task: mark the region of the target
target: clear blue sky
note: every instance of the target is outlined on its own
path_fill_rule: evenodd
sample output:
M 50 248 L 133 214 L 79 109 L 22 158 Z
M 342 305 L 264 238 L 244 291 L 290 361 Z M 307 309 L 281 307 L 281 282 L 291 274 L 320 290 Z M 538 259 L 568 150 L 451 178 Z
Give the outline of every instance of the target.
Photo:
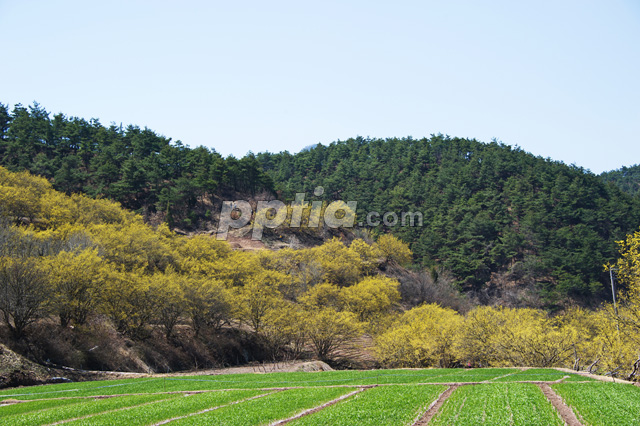
M 0 1 L 2 52 L 0 68 L 0 102 L 30 104 L 35 100 L 51 112 L 111 122 L 144 126 L 186 144 L 211 146 L 224 155 L 287 150 L 295 152 L 308 145 L 361 136 L 379 137 L 428 136 L 434 132 L 489 141 L 494 138 L 538 155 L 576 164 L 597 172 L 640 163 L 640 0 L 566 1 L 329 1 L 317 2 L 289 1 L 198 2 L 190 1 Z

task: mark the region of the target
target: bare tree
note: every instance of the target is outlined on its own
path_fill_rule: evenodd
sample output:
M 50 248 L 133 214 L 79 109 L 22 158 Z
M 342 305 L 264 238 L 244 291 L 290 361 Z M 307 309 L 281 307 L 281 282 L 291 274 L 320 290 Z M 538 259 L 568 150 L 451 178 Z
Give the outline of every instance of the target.
M 387 270 L 387 274 L 396 279 L 401 283 L 399 288 L 402 298 L 402 302 L 408 307 L 412 307 L 427 303 L 436 303 L 442 306 L 449 307 L 460 312 L 465 312 L 469 310 L 471 306 L 469 300 L 456 289 L 454 285 L 455 280 L 449 272 L 443 269 L 437 269 L 425 270 L 416 272 L 401 268 L 392 268 Z
M 34 260 L 27 258 L 5 258 L 0 263 L 0 311 L 4 321 L 14 337 L 18 339 L 23 336 L 27 327 L 43 315 L 46 309 L 47 301 L 47 287 L 45 277 Z

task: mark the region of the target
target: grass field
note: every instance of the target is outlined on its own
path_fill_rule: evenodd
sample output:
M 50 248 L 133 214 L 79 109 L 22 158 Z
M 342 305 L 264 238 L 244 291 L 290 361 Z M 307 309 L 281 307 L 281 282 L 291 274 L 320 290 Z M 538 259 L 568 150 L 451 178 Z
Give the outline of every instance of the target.
M 423 369 L 348 371 L 156 377 L 123 380 L 57 384 L 4 390 L 0 392 L 0 425 L 156 425 L 160 424 L 191 425 L 274 425 L 283 422 L 293 425 L 480 425 L 562 425 L 561 408 L 553 405 L 541 389 L 545 386 L 561 397 L 583 425 L 640 425 L 640 388 L 630 385 L 599 382 L 579 375 L 551 369 L 535 369 L 493 368 L 489 369 Z

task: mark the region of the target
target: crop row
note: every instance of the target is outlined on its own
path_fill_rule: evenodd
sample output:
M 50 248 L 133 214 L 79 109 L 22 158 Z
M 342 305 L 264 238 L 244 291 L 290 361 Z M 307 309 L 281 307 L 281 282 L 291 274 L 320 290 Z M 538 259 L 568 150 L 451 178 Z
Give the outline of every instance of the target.
M 16 426 L 29 426 L 49 424 L 64 420 L 83 417 L 114 410 L 126 409 L 127 407 L 140 406 L 143 404 L 159 401 L 166 403 L 170 399 L 175 398 L 179 395 L 159 394 L 152 394 L 150 395 L 137 395 L 99 399 L 73 399 L 74 403 L 68 403 L 58 407 L 53 407 L 41 409 L 37 409 L 33 411 L 18 413 L 6 416 L 1 419 L 1 424 Z M 17 408 L 19 409 L 22 404 L 18 404 Z
M 65 424 L 75 426 L 122 425 L 133 426 L 154 424 L 165 420 L 180 417 L 210 409 L 264 394 L 264 391 L 251 390 L 253 391 L 224 391 L 208 392 L 197 394 L 188 394 L 174 398 L 140 406 L 129 409 L 109 412 L 70 422 Z
M 297 389 L 275 392 L 261 398 L 255 399 L 236 405 L 231 405 L 199 415 L 186 417 L 170 424 L 178 426 L 193 425 L 207 425 L 216 424 L 228 426 L 238 426 L 261 425 L 292 416 L 300 412 L 317 406 L 332 400 L 354 390 L 353 388 L 309 388 L 307 389 Z
M 497 382 L 507 382 L 530 381 L 543 381 L 550 382 L 562 379 L 567 382 L 576 381 L 594 381 L 594 379 L 579 375 L 565 372 L 553 369 L 537 368 L 535 368 L 518 371 L 508 375 L 491 380 Z

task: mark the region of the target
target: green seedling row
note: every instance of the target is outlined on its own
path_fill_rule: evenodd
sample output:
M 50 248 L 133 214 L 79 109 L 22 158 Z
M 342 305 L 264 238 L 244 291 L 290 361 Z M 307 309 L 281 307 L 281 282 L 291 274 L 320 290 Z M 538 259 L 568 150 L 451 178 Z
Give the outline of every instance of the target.
M 428 385 L 424 386 L 383 386 L 369 389 L 339 403 L 312 414 L 293 421 L 289 425 L 304 426 L 322 426 L 327 425 L 338 426 L 357 425 L 361 426 L 396 425 L 403 425 L 410 424 L 417 418 L 422 415 L 428 406 L 445 390 L 447 386 L 435 385 Z
M 83 397 L 102 395 L 116 395 L 138 393 L 154 393 L 162 391 L 162 383 L 160 378 L 135 378 L 137 379 L 111 380 L 57 384 L 26 387 L 4 390 L 0 392 L 0 401 L 6 399 L 28 400 L 35 399 Z
M 172 426 L 197 425 L 214 425 L 237 426 L 265 425 L 278 420 L 286 419 L 303 411 L 323 404 L 355 390 L 355 388 L 311 388 L 307 389 L 298 389 L 283 391 L 277 391 L 267 396 L 228 406 L 204 414 L 188 417 L 171 423 Z
M 82 402 L 86 402 L 86 399 L 82 398 L 74 398 L 70 399 L 53 399 L 41 401 L 35 401 L 19 403 L 0 407 L 0 424 L 3 418 L 11 415 L 22 414 L 49 408 L 61 408 L 65 406 Z
M 160 400 L 168 401 L 170 399 L 175 398 L 180 395 L 154 394 L 156 395 L 140 395 L 99 399 L 91 399 L 76 403 L 54 408 L 49 408 L 24 414 L 16 414 L 2 418 L 2 425 L 21 426 L 28 426 L 43 425 L 53 423 L 64 420 L 88 416 L 108 411 L 121 409 Z
M 551 385 L 552 389 L 562 397 L 567 404 L 571 406 L 574 412 L 584 424 L 608 426 L 619 426 L 632 425 L 636 426 L 640 424 L 640 388 L 633 385 L 599 382 L 584 384 L 561 384 Z
M 432 420 L 431 425 L 445 426 L 460 425 L 489 425 L 493 426 L 508 425 L 555 425 L 560 426 L 564 424 L 551 404 L 535 384 L 526 384 L 512 383 L 510 384 L 488 384 L 460 387 L 454 391 L 441 408 L 438 414 Z
M 265 391 L 254 390 L 250 391 L 217 391 L 186 395 L 168 400 L 159 401 L 134 408 L 96 415 L 91 417 L 70 422 L 64 424 L 72 426 L 124 425 L 129 426 L 148 425 L 175 418 L 192 414 L 262 394 Z
M 564 378 L 564 382 L 579 381 L 593 381 L 593 379 L 577 374 L 565 372 L 553 369 L 540 368 L 534 369 L 533 368 L 516 372 L 511 375 L 494 379 L 493 382 L 504 382 L 527 381 L 556 381 Z

